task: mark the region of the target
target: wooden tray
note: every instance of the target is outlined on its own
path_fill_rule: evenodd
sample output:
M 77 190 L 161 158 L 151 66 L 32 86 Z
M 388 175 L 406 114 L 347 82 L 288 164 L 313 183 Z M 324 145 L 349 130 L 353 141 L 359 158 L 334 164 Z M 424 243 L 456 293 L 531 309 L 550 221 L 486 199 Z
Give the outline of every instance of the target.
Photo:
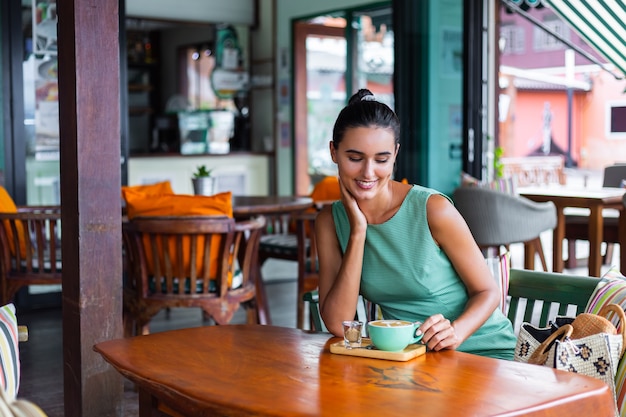
M 407 361 L 416 357 L 422 355 L 426 352 L 426 346 L 422 344 L 412 344 L 407 346 L 403 351 L 393 352 L 379 350 L 372 346 L 373 347 L 368 348 L 371 344 L 371 340 L 367 338 L 363 338 L 361 348 L 357 348 L 349 349 L 345 348 L 343 340 L 339 342 L 333 343 L 330 346 L 331 353 L 344 355 L 364 357 L 389 360 L 398 361 Z

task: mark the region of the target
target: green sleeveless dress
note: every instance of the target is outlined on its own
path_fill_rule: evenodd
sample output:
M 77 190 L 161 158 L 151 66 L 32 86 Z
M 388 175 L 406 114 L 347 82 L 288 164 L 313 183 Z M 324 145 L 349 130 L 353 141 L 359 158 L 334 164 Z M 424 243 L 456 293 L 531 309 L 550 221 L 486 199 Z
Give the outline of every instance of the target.
M 440 313 L 453 322 L 463 311 L 468 299 L 466 287 L 456 272 L 447 256 L 433 240 L 427 223 L 426 204 L 429 197 L 438 192 L 415 184 L 406 197 L 397 213 L 383 224 L 368 225 L 366 237 L 360 291 L 363 297 L 379 305 L 384 317 L 412 321 L 422 321 L 434 314 Z M 497 307 L 486 322 L 456 350 L 497 358 L 512 360 L 516 341 L 511 323 Z M 350 227 L 344 205 L 340 201 L 333 203 L 332 210 L 337 236 L 344 254 L 350 234 Z

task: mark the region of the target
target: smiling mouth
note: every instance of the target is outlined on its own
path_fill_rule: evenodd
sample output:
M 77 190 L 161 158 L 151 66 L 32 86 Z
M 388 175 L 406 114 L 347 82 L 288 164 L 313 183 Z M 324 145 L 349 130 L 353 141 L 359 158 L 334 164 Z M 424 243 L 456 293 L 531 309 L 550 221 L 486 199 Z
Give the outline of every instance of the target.
M 363 181 L 357 180 L 356 182 L 359 187 L 368 189 L 373 187 L 376 183 L 376 181 Z

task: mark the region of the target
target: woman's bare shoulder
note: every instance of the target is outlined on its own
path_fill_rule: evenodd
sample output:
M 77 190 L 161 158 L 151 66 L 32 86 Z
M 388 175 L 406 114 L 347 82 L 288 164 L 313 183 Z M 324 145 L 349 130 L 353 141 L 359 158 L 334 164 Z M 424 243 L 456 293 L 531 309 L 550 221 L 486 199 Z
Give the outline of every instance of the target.
M 316 218 L 316 224 L 326 224 L 333 221 L 332 209 L 332 205 L 328 204 L 323 207 L 319 212 Z

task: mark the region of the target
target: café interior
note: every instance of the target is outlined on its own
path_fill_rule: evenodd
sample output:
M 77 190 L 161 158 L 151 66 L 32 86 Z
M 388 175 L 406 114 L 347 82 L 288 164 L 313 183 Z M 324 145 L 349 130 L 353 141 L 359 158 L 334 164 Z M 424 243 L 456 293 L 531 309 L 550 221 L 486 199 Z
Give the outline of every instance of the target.
M 108 352 L 105 342 L 146 336 L 141 320 L 153 321 L 150 337 L 186 325 L 187 316 L 172 325 L 178 307 L 202 307 L 201 327 L 229 328 L 229 322 L 264 324 L 273 333 L 275 326 L 318 331 L 302 296 L 315 294 L 316 281 L 305 281 L 308 250 L 279 254 L 263 240 L 275 215 L 293 217 L 297 230 L 288 230 L 298 248 L 310 245 L 311 215 L 296 216 L 338 197 L 328 194 L 316 201 L 315 186 L 336 175 L 327 148 L 334 119 L 354 91 L 366 87 L 398 113 L 402 131 L 395 178 L 437 189 L 452 197 L 465 180 L 493 185 L 500 169 L 497 159 L 498 113 L 499 8 L 523 15 L 545 2 L 528 0 L 426 0 L 422 1 L 298 0 L 102 0 L 93 4 L 76 0 L 8 0 L 0 6 L 3 117 L 2 126 L 2 185 L 16 207 L 46 206 L 47 228 L 40 233 L 59 238 L 46 249 L 48 281 L 37 278 L 17 284 L 9 297 L 4 281 L 10 252 L 37 271 L 36 255 L 21 259 L 15 245 L 19 233 L 0 239 L 3 271 L 3 301 L 16 304 L 18 325 L 21 316 L 33 321 L 28 338 L 18 349 L 31 351 L 26 357 L 62 355 L 62 386 L 41 386 L 34 382 L 42 370 L 22 358 L 22 389 L 17 398 L 33 399 L 49 416 L 218 415 L 297 415 L 303 405 L 264 407 L 266 398 L 245 396 L 231 399 L 236 405 L 208 405 L 184 391 L 182 400 L 156 382 L 144 386 Z M 181 196 L 178 207 L 191 208 L 197 190 L 192 180 L 201 165 L 211 170 L 211 195 L 228 195 L 226 214 L 240 225 L 229 236 L 236 242 L 245 290 L 228 295 L 237 301 L 215 307 L 193 301 L 158 306 L 159 314 L 132 309 L 144 301 L 127 305 L 125 283 L 142 251 L 142 205 L 133 199 L 139 189 L 167 183 L 167 195 Z M 512 246 L 511 268 L 549 274 L 577 274 L 596 280 L 616 263 L 624 270 L 626 230 L 623 190 L 618 183 L 600 197 L 589 198 L 591 215 L 581 215 L 568 226 L 564 219 L 572 196 L 546 197 L 546 184 L 562 186 L 563 158 L 540 160 L 541 183 L 520 184 L 520 195 L 487 203 L 496 211 L 477 210 L 476 193 L 463 213 L 486 256 Z M 512 402 L 499 411 L 534 411 L 603 410 L 604 386 L 587 386 L 580 395 L 577 380 L 568 381 L 560 398 L 546 398 L 543 407 Z M 500 229 L 506 229 L 507 237 L 484 237 L 472 228 L 478 212 L 495 224 L 504 206 L 509 210 Z M 567 248 L 560 247 L 569 232 L 584 245 L 589 257 L 577 268 L 567 262 Z M 287 309 L 269 280 L 286 272 L 292 278 Z M 338 395 L 322 389 L 331 405 L 313 404 L 309 416 L 340 411 Z M 51 348 L 34 330 L 55 318 L 45 336 L 60 341 Z M 217 228 L 199 223 L 177 223 L 178 231 Z M 171 233 L 175 213 L 161 211 L 156 216 L 169 216 L 160 233 Z M 140 194 L 143 199 L 158 201 L 162 194 Z M 307 340 L 277 331 L 276 337 Z M 616 58 L 613 72 L 625 71 Z M 28 221 L 14 215 L 3 222 Z M 324 346 L 317 333 L 311 344 Z M 137 327 L 126 321 L 130 310 Z M 608 221 L 603 210 L 615 210 Z M 257 408 L 239 405 L 256 401 Z M 262 349 L 258 356 L 276 354 Z M 458 357 L 450 362 L 466 366 Z M 556 10 L 561 2 L 548 1 Z M 522 237 L 510 235 L 517 228 Z M 44 256 L 40 245 L 33 250 Z M 386 411 L 375 407 L 368 413 Z

